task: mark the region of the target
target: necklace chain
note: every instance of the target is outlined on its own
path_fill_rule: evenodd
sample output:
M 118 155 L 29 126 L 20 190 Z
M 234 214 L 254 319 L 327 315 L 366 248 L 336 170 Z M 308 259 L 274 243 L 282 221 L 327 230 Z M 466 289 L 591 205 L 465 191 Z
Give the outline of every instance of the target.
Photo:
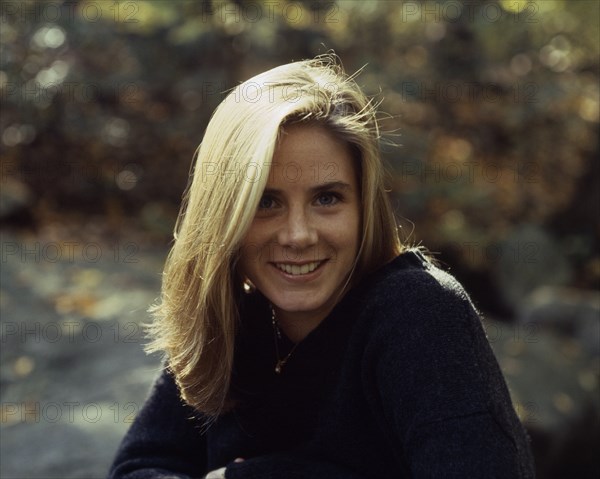
M 282 338 L 282 333 L 277 320 L 276 316 L 275 311 L 271 304 L 271 320 L 273 328 L 274 334 L 275 351 L 276 355 L 275 373 L 281 374 L 283 368 L 294 352 L 299 343 L 296 343 L 287 355 L 283 358 L 280 357 L 279 346 L 279 342 Z

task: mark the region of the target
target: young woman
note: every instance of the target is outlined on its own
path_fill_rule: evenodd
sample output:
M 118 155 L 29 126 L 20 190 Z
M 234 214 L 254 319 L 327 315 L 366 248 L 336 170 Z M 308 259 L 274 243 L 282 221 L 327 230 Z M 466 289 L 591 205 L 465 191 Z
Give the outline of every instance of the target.
M 235 88 L 215 111 L 198 152 L 193 176 L 176 229 L 175 242 L 165 267 L 161 300 L 154 310 L 152 350 L 165 352 L 165 369 L 121 445 L 110 473 L 111 478 L 335 479 L 432 477 L 449 478 L 534 477 L 528 440 L 512 406 L 507 388 L 471 301 L 456 280 L 433 265 L 424 255 L 399 243 L 394 217 L 385 193 L 374 105 L 331 56 L 279 66 L 255 77 Z

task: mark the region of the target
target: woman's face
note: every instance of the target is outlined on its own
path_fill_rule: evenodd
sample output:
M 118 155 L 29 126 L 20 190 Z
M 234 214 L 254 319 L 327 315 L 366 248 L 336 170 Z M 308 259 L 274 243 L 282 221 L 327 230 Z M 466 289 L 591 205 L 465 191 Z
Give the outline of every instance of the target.
M 354 162 L 348 145 L 332 136 L 324 127 L 316 125 L 291 125 L 285 129 L 274 155 L 269 178 L 254 219 L 242 245 L 240 263 L 241 270 L 273 305 L 280 320 L 284 319 L 289 324 L 302 320 L 303 326 L 297 324 L 292 328 L 311 330 L 326 316 L 336 303 L 337 295 L 344 286 L 354 263 L 359 249 L 361 216 L 360 194 Z

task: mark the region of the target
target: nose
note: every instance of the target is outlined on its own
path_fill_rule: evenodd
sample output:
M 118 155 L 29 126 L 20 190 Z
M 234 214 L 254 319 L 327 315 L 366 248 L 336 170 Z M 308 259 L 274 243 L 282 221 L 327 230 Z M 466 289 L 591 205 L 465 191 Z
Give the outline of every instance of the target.
M 303 250 L 316 244 L 318 240 L 318 235 L 317 230 L 312 223 L 306 212 L 302 206 L 291 206 L 278 235 L 278 241 L 281 246 L 288 247 L 292 249 Z

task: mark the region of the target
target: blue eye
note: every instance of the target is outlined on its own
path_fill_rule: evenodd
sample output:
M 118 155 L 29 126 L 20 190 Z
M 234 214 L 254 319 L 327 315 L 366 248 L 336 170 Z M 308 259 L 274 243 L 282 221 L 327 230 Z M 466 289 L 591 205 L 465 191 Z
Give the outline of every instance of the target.
M 340 198 L 337 194 L 329 192 L 328 192 L 320 194 L 317 198 L 317 203 L 321 206 L 332 206 L 339 202 Z
M 272 208 L 275 204 L 274 198 L 268 195 L 263 195 L 265 196 L 262 196 L 259 202 L 258 208 L 261 209 L 267 209 Z

